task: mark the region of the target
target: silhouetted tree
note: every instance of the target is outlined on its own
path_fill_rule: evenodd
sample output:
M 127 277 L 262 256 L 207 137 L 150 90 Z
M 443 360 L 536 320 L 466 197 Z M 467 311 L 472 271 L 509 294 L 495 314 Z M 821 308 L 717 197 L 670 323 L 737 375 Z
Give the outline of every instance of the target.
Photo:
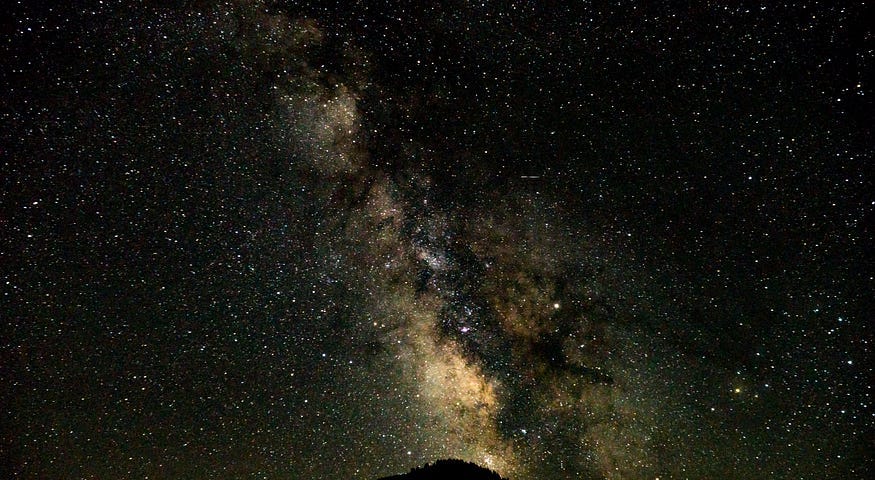
M 421 467 L 414 468 L 407 474 L 385 477 L 378 480 L 506 480 L 497 473 L 491 470 L 484 468 L 472 463 L 456 459 L 437 460 L 434 464 L 427 464 Z

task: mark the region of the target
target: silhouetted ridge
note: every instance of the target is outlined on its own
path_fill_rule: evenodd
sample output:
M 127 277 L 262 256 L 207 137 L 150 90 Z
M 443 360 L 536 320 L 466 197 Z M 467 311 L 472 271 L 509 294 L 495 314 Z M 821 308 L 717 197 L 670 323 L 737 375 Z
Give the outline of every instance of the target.
M 449 459 L 445 460 L 439 460 L 432 464 L 427 464 L 421 467 L 413 468 L 409 473 L 405 474 L 388 477 L 384 477 L 377 480 L 506 480 L 494 471 L 481 467 L 473 463 L 455 459 Z

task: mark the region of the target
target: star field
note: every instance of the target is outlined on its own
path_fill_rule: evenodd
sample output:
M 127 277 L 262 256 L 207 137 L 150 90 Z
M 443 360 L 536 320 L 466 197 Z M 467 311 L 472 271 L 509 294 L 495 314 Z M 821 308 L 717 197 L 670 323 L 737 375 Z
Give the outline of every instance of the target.
M 446 457 L 473 462 L 511 479 L 866 479 L 873 472 L 871 219 L 875 200 L 866 165 L 872 162 L 872 34 L 861 5 L 612 2 L 602 5 L 546 2 L 267 2 L 256 0 L 171 2 L 171 6 L 105 1 L 55 5 L 21 0 L 1 21 L 0 246 L 0 473 L 11 478 L 379 478 Z

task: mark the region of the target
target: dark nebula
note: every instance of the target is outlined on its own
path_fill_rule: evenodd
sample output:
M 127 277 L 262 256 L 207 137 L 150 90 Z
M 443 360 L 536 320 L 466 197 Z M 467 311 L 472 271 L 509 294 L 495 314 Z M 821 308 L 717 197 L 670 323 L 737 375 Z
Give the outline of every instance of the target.
M 872 34 L 863 5 L 634 2 L 275 2 L 255 1 L 104 2 L 15 2 L 2 18 L 0 246 L 0 449 L 3 478 L 381 478 L 445 458 L 460 458 L 401 476 L 477 464 L 506 479 L 868 479 L 873 472 L 872 338 L 872 178 Z

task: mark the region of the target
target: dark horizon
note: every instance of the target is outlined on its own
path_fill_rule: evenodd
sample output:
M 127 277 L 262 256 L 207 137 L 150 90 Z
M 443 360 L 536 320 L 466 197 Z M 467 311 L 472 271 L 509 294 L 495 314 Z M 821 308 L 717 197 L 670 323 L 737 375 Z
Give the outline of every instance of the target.
M 412 468 L 406 473 L 379 478 L 378 480 L 440 480 L 444 479 L 467 480 L 511 480 L 502 478 L 498 473 L 470 462 L 458 459 L 443 459 Z

